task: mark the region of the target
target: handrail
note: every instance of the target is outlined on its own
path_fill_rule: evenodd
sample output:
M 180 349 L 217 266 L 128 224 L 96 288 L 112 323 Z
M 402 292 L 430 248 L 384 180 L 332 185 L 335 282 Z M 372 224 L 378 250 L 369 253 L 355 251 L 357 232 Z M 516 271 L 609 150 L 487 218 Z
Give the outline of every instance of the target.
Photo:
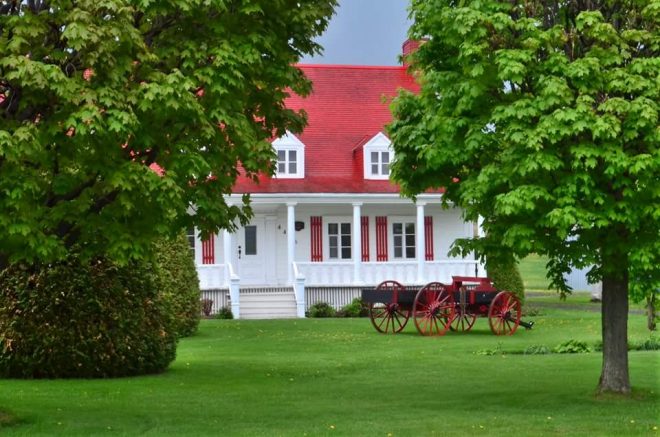
M 301 273 L 297 263 L 296 261 L 292 262 L 293 273 L 294 275 L 294 279 L 300 280 L 304 280 L 305 278 L 305 276 Z
M 227 266 L 229 277 L 232 280 L 238 280 L 240 279 L 238 275 L 237 275 L 231 262 L 227 262 L 226 264 Z

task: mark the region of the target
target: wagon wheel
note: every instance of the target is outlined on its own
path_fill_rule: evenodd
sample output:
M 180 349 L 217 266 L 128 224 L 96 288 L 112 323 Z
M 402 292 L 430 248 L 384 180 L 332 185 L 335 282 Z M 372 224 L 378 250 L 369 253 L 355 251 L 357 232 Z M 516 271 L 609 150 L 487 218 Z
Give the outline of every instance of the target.
M 454 317 L 451 322 L 450 327 L 452 331 L 466 332 L 472 329 L 474 325 L 477 318 L 477 314 L 469 313 L 465 312 L 459 308 L 456 312 Z
M 408 322 L 410 315 L 410 310 L 402 308 L 394 298 L 394 302 L 388 303 L 374 302 L 369 305 L 369 315 L 372 323 L 376 330 L 382 333 L 390 333 L 394 334 L 402 331 Z M 390 280 L 380 283 L 376 288 L 377 291 L 389 291 L 401 293 L 405 290 L 404 286 L 398 282 Z
M 489 324 L 492 332 L 496 335 L 512 335 L 516 330 L 520 323 L 521 315 L 521 304 L 519 300 L 513 293 L 506 291 L 502 291 L 496 295 L 491 304 L 488 312 Z
M 449 328 L 455 313 L 455 306 L 453 297 L 442 283 L 436 282 L 431 282 L 423 287 L 417 294 L 414 300 L 413 307 L 413 316 L 416 327 L 420 334 L 429 336 L 432 335 L 443 335 Z

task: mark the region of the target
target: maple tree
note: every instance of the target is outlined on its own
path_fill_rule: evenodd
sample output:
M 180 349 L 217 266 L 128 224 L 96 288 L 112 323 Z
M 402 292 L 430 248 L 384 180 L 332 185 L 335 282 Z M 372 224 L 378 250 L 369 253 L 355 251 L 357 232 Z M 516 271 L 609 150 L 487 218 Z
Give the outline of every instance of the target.
M 390 128 L 396 156 L 392 174 L 406 194 L 413 196 L 430 188 L 445 187 L 444 199 L 464 209 L 467 220 L 484 219 L 485 238 L 456 241 L 453 251 L 456 255 L 474 250 L 483 255 L 512 253 L 520 257 L 533 252 L 549 256 L 548 270 L 554 286 L 568 292 L 563 275 L 571 269 L 592 266 L 589 279 L 603 282 L 603 365 L 598 387 L 600 392 L 630 393 L 627 348 L 627 325 L 629 281 L 649 293 L 657 293 L 660 281 L 660 132 L 658 115 L 660 111 L 660 2 L 656 0 L 479 1 L 413 0 L 411 37 L 426 41 L 410 59 L 422 89 L 418 95 L 403 92 L 392 105 L 395 119 Z
M 107 255 L 120 262 L 146 254 L 155 236 L 174 234 L 184 227 L 197 226 L 204 236 L 248 219 L 250 212 L 246 197 L 243 205 L 228 205 L 225 200 L 241 167 L 250 176 L 269 169 L 274 155 L 268 140 L 289 130 L 298 132 L 305 123 L 304 113 L 286 109 L 283 102 L 290 92 L 305 96 L 312 86 L 294 64 L 304 55 L 320 51 L 313 39 L 324 31 L 336 5 L 336 0 L 102 0 L 0 1 L 0 264 L 19 261 L 44 262 L 63 258 L 74 245 L 82 256 Z

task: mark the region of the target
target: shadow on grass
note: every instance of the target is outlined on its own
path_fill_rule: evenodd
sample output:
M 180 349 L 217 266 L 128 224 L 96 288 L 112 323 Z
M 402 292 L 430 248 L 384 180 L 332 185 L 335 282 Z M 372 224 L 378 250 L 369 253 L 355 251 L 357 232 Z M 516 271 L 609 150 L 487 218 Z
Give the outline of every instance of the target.
M 0 409 L 0 429 L 11 426 L 18 425 L 21 421 L 14 415 L 6 410 Z

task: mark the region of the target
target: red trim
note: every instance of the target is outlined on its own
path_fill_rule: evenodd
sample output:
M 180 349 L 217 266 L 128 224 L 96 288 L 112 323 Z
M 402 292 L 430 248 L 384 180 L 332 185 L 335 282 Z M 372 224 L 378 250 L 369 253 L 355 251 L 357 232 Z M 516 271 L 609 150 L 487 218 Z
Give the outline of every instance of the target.
M 295 66 L 299 68 L 310 69 L 335 69 L 339 68 L 346 69 L 373 70 L 397 70 L 406 71 L 407 67 L 403 66 L 384 66 L 362 65 L 338 64 L 296 64 Z
M 311 235 L 311 262 L 319 262 L 323 261 L 322 238 L 322 216 L 312 216 L 310 221 Z
M 434 261 L 433 236 L 433 220 L 432 216 L 427 216 L 424 218 L 425 234 L 425 259 L 428 261 Z
M 211 234 L 207 240 L 202 240 L 202 264 L 215 264 L 215 243 L 214 245 L 215 235 Z
M 368 262 L 370 257 L 369 238 L 369 216 L 361 216 L 361 236 L 362 262 Z
M 388 261 L 388 252 L 387 229 L 387 216 L 380 216 L 376 218 L 376 241 L 377 261 Z

